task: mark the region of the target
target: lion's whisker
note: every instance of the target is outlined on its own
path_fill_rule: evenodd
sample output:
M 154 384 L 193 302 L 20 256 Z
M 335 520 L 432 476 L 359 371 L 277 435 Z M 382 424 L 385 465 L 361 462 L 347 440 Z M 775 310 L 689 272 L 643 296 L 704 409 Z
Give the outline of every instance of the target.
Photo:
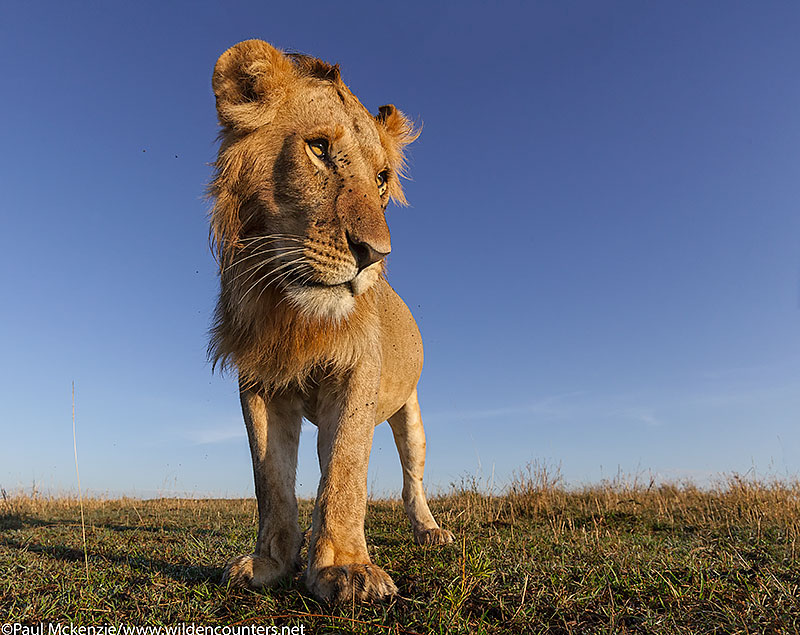
M 284 239 L 289 240 L 294 240 L 300 242 L 304 242 L 305 238 L 289 234 L 268 234 L 270 235 L 257 236 L 245 238 L 241 238 L 237 241 L 240 243 L 271 239 L 278 240 Z
M 298 276 L 297 280 L 296 280 L 298 284 L 304 284 L 313 278 L 314 273 L 315 273 L 313 269 L 309 267 L 306 272 Z
M 308 267 L 308 271 L 297 278 L 297 283 L 301 285 L 303 284 L 313 277 L 314 272 L 313 268 L 309 267 L 307 263 L 304 262 L 297 266 L 292 268 L 283 274 L 277 279 L 271 282 L 276 286 L 280 286 L 285 290 L 287 286 L 287 280 L 290 274 L 298 270 L 302 270 L 303 266 Z M 287 295 L 283 293 L 276 304 L 276 308 L 289 298 Z
M 294 253 L 282 253 L 272 257 L 264 261 L 261 261 L 250 267 L 245 271 L 237 275 L 235 279 L 250 273 L 241 284 L 246 284 L 253 276 L 257 272 L 265 266 L 276 260 L 278 260 L 283 257 L 296 255 L 302 252 L 296 252 Z
M 241 284 L 245 284 L 265 265 L 270 263 L 267 262 L 263 262 L 265 263 L 260 263 L 249 269 L 250 275 L 249 274 Z M 284 254 L 279 255 L 281 256 L 271 258 L 270 261 L 276 260 L 278 258 L 283 257 Z M 277 269 L 271 271 L 266 275 L 268 275 L 274 271 L 277 271 Z M 296 254 L 286 254 L 289 255 L 298 255 Z
M 223 270 L 226 271 L 231 268 L 240 264 L 245 261 L 255 257 L 264 255 L 268 253 L 280 252 L 278 256 L 270 258 L 265 262 L 259 262 L 256 266 L 258 267 L 284 255 L 292 255 L 296 253 L 303 253 L 304 248 L 291 247 L 293 248 L 279 248 L 259 250 L 243 258 L 237 260 Z M 239 276 L 232 279 L 236 280 Z
M 243 300 L 252 289 L 263 281 L 268 281 L 264 286 L 265 289 L 270 284 L 269 280 L 270 276 L 274 275 L 278 271 L 286 267 L 299 262 L 304 261 L 302 257 L 292 261 L 288 262 L 281 265 L 275 269 L 271 270 L 250 286 L 246 292 L 242 296 Z
M 284 283 L 293 275 L 297 275 L 298 271 L 302 272 L 302 266 L 306 263 L 301 263 L 296 266 L 289 269 L 274 280 L 272 282 L 275 286 L 279 286 Z
M 289 267 L 285 272 L 276 278 L 271 279 L 269 284 L 274 285 L 279 280 L 292 273 L 304 264 L 304 258 L 298 258 L 293 261 L 285 263 L 271 271 L 272 274 L 276 274 L 282 269 Z
M 259 293 L 256 299 L 257 303 L 266 288 L 270 285 L 277 287 L 279 287 L 282 281 L 289 276 L 290 276 L 295 269 L 294 268 L 290 268 L 278 277 L 272 280 L 266 285 L 262 289 Z
M 287 248 L 282 247 L 280 248 L 262 249 L 255 251 L 252 253 L 234 260 L 223 269 L 223 273 L 230 269 L 238 266 L 242 263 L 255 257 L 261 256 L 269 253 L 282 252 L 292 249 L 298 249 L 297 247 Z
M 285 278 L 291 275 L 294 270 L 296 269 L 298 260 L 288 263 L 284 263 L 290 265 L 296 265 L 292 266 L 279 276 L 277 278 L 273 278 L 267 281 L 263 286 L 261 290 L 256 298 L 256 303 L 257 303 L 264 291 L 270 286 L 275 287 L 279 287 L 281 281 Z M 270 273 L 273 274 L 277 271 L 277 269 Z

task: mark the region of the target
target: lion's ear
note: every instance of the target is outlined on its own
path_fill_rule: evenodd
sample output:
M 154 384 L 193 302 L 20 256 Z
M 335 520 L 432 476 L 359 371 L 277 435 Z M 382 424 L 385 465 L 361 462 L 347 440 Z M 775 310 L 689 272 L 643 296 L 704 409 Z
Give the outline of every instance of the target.
M 390 165 L 398 176 L 406 177 L 404 148 L 419 137 L 422 128 L 416 128 L 406 116 L 392 104 L 379 107 L 379 113 L 376 117 L 380 134 Z M 392 179 L 389 184 L 389 194 L 397 203 L 403 205 L 407 203 L 398 179 Z
M 421 129 L 415 129 L 413 125 L 407 117 L 393 105 L 391 104 L 379 107 L 379 113 L 376 117 L 377 121 L 381 123 L 391 139 L 400 147 L 400 151 L 404 147 L 418 138 L 421 132 Z
M 293 64 L 289 58 L 266 42 L 256 39 L 252 39 L 236 44 L 221 55 L 215 66 L 212 81 L 220 124 L 227 127 L 244 131 L 252 130 L 265 123 L 265 117 L 268 117 L 268 107 L 274 96 L 282 91 L 287 82 L 295 77 Z

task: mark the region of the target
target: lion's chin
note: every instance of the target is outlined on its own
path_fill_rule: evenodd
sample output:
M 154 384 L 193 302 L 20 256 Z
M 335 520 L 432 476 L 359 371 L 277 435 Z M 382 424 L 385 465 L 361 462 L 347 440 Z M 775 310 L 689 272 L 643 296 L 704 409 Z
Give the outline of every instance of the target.
M 303 314 L 307 317 L 320 320 L 337 322 L 346 318 L 350 315 L 355 307 L 355 297 L 364 293 L 375 283 L 380 275 L 381 267 L 372 266 L 363 270 L 350 281 L 335 285 L 300 285 L 294 284 L 287 287 L 285 292 L 288 300 Z
M 355 304 L 355 297 L 348 284 L 341 284 L 333 286 L 307 286 L 291 285 L 286 290 L 287 299 L 305 316 L 314 319 L 337 322 L 345 318 L 353 311 Z

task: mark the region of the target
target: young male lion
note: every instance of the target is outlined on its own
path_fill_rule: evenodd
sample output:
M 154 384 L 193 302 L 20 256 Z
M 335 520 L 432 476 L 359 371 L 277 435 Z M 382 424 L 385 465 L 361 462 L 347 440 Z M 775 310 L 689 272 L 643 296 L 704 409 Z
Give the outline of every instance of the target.
M 453 542 L 452 533 L 439 528 L 428 507 L 422 485 L 426 444 L 416 390 L 423 360 L 420 334 L 410 312 L 383 277 L 383 260 L 390 251 L 390 238 L 384 215 L 389 199 L 404 203 L 399 178 L 403 169 L 403 148 L 419 134 L 394 106 L 383 106 L 374 118 L 342 82 L 338 67 L 303 55 L 286 55 L 261 40 L 249 40 L 232 47 L 219 58 L 212 78 L 222 139 L 211 191 L 215 201 L 210 228 L 220 266 L 220 289 L 210 348 L 212 360 L 238 369 L 242 407 L 251 449 L 260 526 L 254 554 L 235 557 L 225 568 L 225 580 L 254 587 L 273 584 L 296 569 L 301 540 L 294 487 L 299 436 L 303 416 L 317 425 L 321 477 L 312 523 L 306 582 L 313 593 L 324 600 L 383 599 L 397 592 L 391 577 L 370 561 L 364 533 L 367 493 L 367 470 L 374 426 L 389 419 L 403 467 L 403 500 L 417 543 L 438 545 Z

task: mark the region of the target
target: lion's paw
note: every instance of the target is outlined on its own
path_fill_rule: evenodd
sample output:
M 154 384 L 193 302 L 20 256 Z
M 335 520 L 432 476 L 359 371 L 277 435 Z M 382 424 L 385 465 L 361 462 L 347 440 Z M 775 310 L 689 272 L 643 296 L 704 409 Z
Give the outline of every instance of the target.
M 418 545 L 427 546 L 437 546 L 446 545 L 454 542 L 454 535 L 449 530 L 445 530 L 437 527 L 438 528 L 422 529 L 414 532 L 415 541 Z
M 226 564 L 223 574 L 222 583 L 234 586 L 256 588 L 272 585 L 291 572 L 284 567 L 280 567 L 273 559 L 260 557 L 254 554 L 249 554 L 235 557 Z
M 315 574 L 314 578 L 308 581 L 308 586 L 314 595 L 325 601 L 332 602 L 350 602 L 354 599 L 361 601 L 379 601 L 387 599 L 397 594 L 397 588 L 389 575 L 379 567 L 371 564 L 350 564 L 324 567 Z

